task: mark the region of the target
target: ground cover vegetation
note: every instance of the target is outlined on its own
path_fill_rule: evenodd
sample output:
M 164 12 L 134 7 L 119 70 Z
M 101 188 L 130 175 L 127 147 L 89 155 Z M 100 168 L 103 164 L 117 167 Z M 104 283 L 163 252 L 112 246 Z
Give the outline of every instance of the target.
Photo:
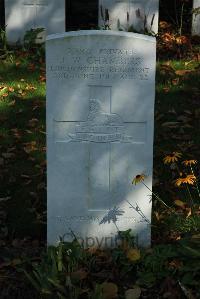
M 154 164 L 154 179 L 152 200 L 153 204 L 152 217 L 152 249 L 137 249 L 133 231 L 118 232 L 122 244 L 111 250 L 101 250 L 97 248 L 83 249 L 75 240 L 71 243 L 62 242 L 56 247 L 50 247 L 46 251 L 46 185 L 45 110 L 45 62 L 43 45 L 35 46 L 31 34 L 23 48 L 14 49 L 7 46 L 3 29 L 1 33 L 0 72 L 0 199 L 0 290 L 2 299 L 33 298 L 109 299 L 116 298 L 134 299 L 139 298 L 200 298 L 199 288 L 200 284 L 200 187 L 199 182 L 200 170 L 199 166 L 200 146 L 200 112 L 199 103 L 200 69 L 199 42 L 197 37 L 192 39 L 188 36 L 175 32 L 173 27 L 164 20 L 160 25 L 161 29 L 158 39 L 158 55 L 156 85 Z M 146 174 L 138 174 L 130 184 L 145 184 Z

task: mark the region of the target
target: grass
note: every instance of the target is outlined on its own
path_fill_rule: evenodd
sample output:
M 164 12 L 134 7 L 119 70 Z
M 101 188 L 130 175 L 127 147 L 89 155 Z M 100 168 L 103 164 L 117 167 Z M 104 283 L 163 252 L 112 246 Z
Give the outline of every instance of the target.
M 7 61 L 3 62 L 0 66 L 1 86 L 6 88 L 1 93 L 0 102 L 1 138 L 2 168 L 0 198 L 11 198 L 4 204 L 8 213 L 7 218 L 7 226 L 9 233 L 8 240 L 13 240 L 13 238 L 21 238 L 30 236 L 38 238 L 43 238 L 45 235 L 45 228 L 40 222 L 46 205 L 45 182 L 45 90 L 45 83 L 40 81 L 40 76 L 44 75 L 40 67 L 44 67 L 44 63 L 38 67 L 36 65 L 35 70 L 30 69 L 31 65 L 30 61 L 17 57 L 13 62 Z
M 21 268 L 33 267 L 32 260 L 37 259 L 46 240 L 46 178 L 45 129 L 45 65 L 43 57 L 30 52 L 17 51 L 10 60 L 0 61 L 0 138 L 1 142 L 0 147 L 0 219 L 1 223 L 0 236 L 0 245 L 2 245 L 0 263 L 0 286 L 4 286 L 4 298 L 37 298 L 37 293 L 31 292 L 32 297 L 29 296 L 29 284 L 20 282 L 21 286 L 17 292 L 15 278 Z M 143 252 L 141 261 L 133 264 L 130 271 L 134 278 L 133 282 L 141 281 L 140 286 L 145 286 L 144 294 L 149 293 L 147 298 L 156 298 L 160 285 L 160 278 L 162 282 L 170 274 L 172 287 L 176 275 L 165 269 L 165 264 L 177 259 L 177 254 L 181 254 L 180 245 L 173 245 L 175 241 L 186 237 L 190 239 L 199 232 L 200 228 L 199 214 L 187 216 L 187 210 L 176 206 L 174 202 L 177 197 L 184 201 L 183 195 L 185 191 L 174 186 L 175 173 L 163 164 L 163 157 L 173 151 L 177 151 L 183 154 L 184 159 L 198 159 L 200 155 L 200 118 L 199 97 L 200 75 L 199 61 L 190 58 L 186 60 L 167 60 L 159 61 L 157 66 L 155 115 L 154 171 L 154 191 L 170 206 L 176 211 L 175 216 L 166 210 L 155 198 L 153 202 L 152 229 L 153 245 L 158 245 L 151 253 Z M 196 289 L 196 284 L 192 285 L 191 280 L 199 277 L 199 268 L 195 277 L 191 278 L 189 270 L 175 268 L 173 273 L 177 273 L 189 290 Z M 114 255 L 118 260 L 108 265 L 108 271 L 113 272 L 115 267 L 118 271 L 126 271 L 127 261 L 123 259 L 124 253 L 120 248 Z M 93 272 L 103 271 L 98 263 L 99 257 L 90 256 L 85 262 L 76 260 L 77 266 L 72 272 L 78 271 L 79 267 L 87 267 L 91 258 L 95 259 Z M 189 267 L 188 259 L 195 264 L 196 252 L 192 256 L 186 252 L 183 259 L 178 261 Z M 96 294 L 101 291 L 99 286 L 103 283 L 103 279 L 94 279 L 96 296 L 86 298 L 103 298 Z M 85 285 L 88 289 L 93 282 L 91 276 Z M 166 243 L 171 244 L 172 256 L 170 257 Z M 182 299 L 185 295 L 181 287 L 179 285 L 179 292 Z M 163 269 L 157 268 L 162 257 Z M 10 278 L 14 282 L 14 286 L 8 286 Z M 50 254 L 50 269 L 54 263 Z M 110 253 L 106 253 L 105 260 L 110 259 Z M 121 295 L 123 286 L 119 281 Z M 2 277 L 10 275 L 8 280 Z M 59 283 L 64 279 L 62 274 Z M 53 295 L 56 288 L 54 282 Z M 80 255 L 84 254 L 81 248 Z M 127 283 L 129 289 L 132 285 Z M 154 260 L 154 264 L 148 260 Z M 63 266 L 67 267 L 67 261 Z M 91 272 L 91 268 L 86 270 Z M 116 278 L 120 281 L 120 276 Z M 12 297 L 12 292 L 16 294 Z M 152 283 L 148 284 L 152 279 Z

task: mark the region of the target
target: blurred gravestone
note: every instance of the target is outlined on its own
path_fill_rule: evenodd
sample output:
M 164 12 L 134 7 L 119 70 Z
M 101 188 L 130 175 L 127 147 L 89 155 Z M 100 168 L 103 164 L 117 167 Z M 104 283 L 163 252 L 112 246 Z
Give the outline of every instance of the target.
M 65 31 L 65 0 L 10 0 L 5 0 L 5 18 L 7 38 L 8 42 L 11 43 L 22 42 L 26 31 L 31 29 L 40 28 L 45 28 L 48 34 L 54 33 L 61 32 Z
M 147 31 L 157 33 L 158 31 L 158 22 L 159 0 L 99 0 L 99 25 L 104 27 L 105 23 L 109 23 L 110 29 L 114 30 L 121 29 L 127 31 L 131 28 L 138 32 L 144 32 L 146 28 Z M 107 17 L 106 10 L 108 10 L 109 17 L 109 21 L 107 21 Z
M 192 30 L 192 34 L 195 35 L 200 35 L 200 0 L 193 0 L 193 9 L 195 10 L 193 14 Z M 198 12 L 197 14 L 197 10 L 198 8 Z M 196 10 L 196 14 L 195 12 Z
M 47 149 L 48 223 L 48 244 L 54 244 L 61 237 L 69 241 L 72 231 L 85 246 L 116 246 L 117 230 L 125 230 L 132 228 L 138 238 L 139 245 L 149 246 L 151 238 L 151 201 L 149 196 L 151 192 L 141 184 L 132 187 L 132 178 L 138 174 L 145 172 L 148 176 L 145 182 L 150 190 L 152 186 L 153 142 L 156 50 L 155 39 L 147 36 L 124 32 L 92 30 L 90 31 L 80 31 L 54 35 L 48 37 L 46 42 L 47 48 L 46 60 L 47 64 Z

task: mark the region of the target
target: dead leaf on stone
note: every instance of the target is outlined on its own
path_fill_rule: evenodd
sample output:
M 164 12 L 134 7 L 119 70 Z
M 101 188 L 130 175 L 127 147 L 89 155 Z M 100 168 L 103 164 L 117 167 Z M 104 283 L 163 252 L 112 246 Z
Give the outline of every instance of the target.
M 125 299 L 139 299 L 141 295 L 141 288 L 138 286 L 132 289 L 127 290 L 125 293 Z

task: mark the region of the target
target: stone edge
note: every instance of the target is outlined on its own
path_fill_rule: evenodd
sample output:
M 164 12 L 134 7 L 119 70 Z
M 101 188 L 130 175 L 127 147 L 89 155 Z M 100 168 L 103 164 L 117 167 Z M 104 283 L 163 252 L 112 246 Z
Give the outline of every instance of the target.
M 119 31 L 107 30 L 80 30 L 78 31 L 73 31 L 61 33 L 53 34 L 49 35 L 46 37 L 46 41 L 54 40 L 62 38 L 72 37 L 83 36 L 90 36 L 94 35 L 98 36 L 118 36 L 123 37 L 140 39 L 148 41 L 154 43 L 156 42 L 156 38 L 154 37 L 149 36 L 141 34 L 128 32 Z

